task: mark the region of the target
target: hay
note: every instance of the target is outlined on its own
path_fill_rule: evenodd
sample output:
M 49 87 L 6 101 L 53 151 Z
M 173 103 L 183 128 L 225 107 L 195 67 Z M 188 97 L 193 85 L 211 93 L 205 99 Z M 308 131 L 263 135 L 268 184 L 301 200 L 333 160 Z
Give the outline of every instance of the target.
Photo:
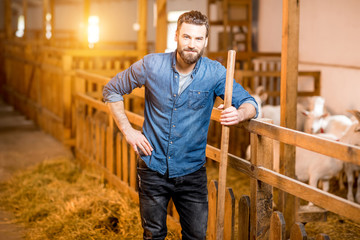
M 104 239 L 108 240 L 115 239 L 142 239 L 142 231 L 138 205 L 132 202 L 129 197 L 105 186 L 100 174 L 94 170 L 87 169 L 83 170 L 68 159 L 63 158 L 46 161 L 27 171 L 14 176 L 10 181 L 0 184 L 0 206 L 14 213 L 17 221 L 24 224 L 27 228 L 25 237 L 30 240 L 45 239 L 59 240 L 80 239 Z M 180 239 L 170 228 L 167 239 Z

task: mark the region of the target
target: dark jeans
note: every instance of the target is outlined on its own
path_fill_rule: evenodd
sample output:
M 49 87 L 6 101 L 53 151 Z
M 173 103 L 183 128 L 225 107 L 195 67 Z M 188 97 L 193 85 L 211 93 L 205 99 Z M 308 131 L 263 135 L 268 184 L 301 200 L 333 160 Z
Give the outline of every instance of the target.
M 142 226 L 144 230 L 143 239 L 165 239 L 167 232 L 166 222 L 167 214 L 167 207 L 171 197 L 180 216 L 180 222 L 182 229 L 182 239 L 196 240 L 205 239 L 206 235 L 208 212 L 208 198 L 206 168 L 204 166 L 196 172 L 182 177 L 170 178 L 166 175 L 162 175 L 148 168 L 143 161 L 139 159 L 138 173 L 140 210 L 142 222 Z

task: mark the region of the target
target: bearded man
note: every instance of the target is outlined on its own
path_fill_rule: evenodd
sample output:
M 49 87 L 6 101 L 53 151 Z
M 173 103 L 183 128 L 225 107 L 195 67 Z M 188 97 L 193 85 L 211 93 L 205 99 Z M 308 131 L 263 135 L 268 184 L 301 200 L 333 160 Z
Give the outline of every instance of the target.
M 117 125 L 129 144 L 133 147 L 138 156 L 138 178 L 140 211 L 143 230 L 143 239 L 165 239 L 167 232 L 166 222 L 168 202 L 172 199 L 179 214 L 183 239 L 205 239 L 206 235 L 208 212 L 208 198 L 206 168 L 205 167 L 206 157 L 205 153 L 208 129 L 211 114 L 216 96 L 224 98 L 226 75 L 226 68 L 219 63 L 202 56 L 208 41 L 209 24 L 206 16 L 197 11 L 192 11 L 182 14 L 178 19 L 175 40 L 177 44 L 177 50 L 171 53 L 160 53 L 147 55 L 124 71 L 117 74 L 105 87 L 103 91 L 104 98 Z M 234 81 L 233 85 L 232 106 L 221 112 L 221 124 L 232 125 L 253 118 L 257 116 L 258 107 L 253 97 L 239 84 Z M 123 95 L 131 93 L 134 88 L 145 86 L 145 98 L 144 121 L 142 131 L 135 130 L 129 122 L 124 112 Z

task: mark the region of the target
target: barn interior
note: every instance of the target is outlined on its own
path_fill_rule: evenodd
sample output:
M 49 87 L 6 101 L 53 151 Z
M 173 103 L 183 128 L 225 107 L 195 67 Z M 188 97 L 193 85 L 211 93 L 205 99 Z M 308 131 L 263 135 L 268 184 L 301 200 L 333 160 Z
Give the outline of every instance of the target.
M 360 84 L 360 32 L 359 17 L 360 2 L 356 0 L 307 1 L 291 0 L 67 0 L 0 0 L 0 91 L 3 100 L 36 124 L 41 129 L 70 149 L 79 161 L 103 169 L 105 177 L 115 188 L 127 192 L 136 202 L 136 157 L 109 116 L 108 111 L 102 100 L 102 88 L 112 77 L 146 55 L 152 53 L 173 52 L 177 47 L 174 38 L 177 20 L 182 13 L 191 10 L 198 10 L 207 15 L 210 23 L 209 43 L 204 56 L 228 66 L 228 50 L 236 50 L 235 77 L 252 95 L 266 95 L 261 104 L 281 107 L 278 125 L 255 120 L 230 128 L 229 147 L 227 157 L 228 166 L 235 169 L 237 173 L 246 175 L 250 180 L 250 199 L 240 198 L 225 202 L 226 213 L 223 239 L 276 238 L 275 225 L 283 226 L 281 236 L 285 238 L 303 234 L 301 223 L 325 223 L 330 212 L 351 220 L 356 225 L 360 225 L 360 204 L 346 199 L 346 190 L 339 195 L 320 190 L 321 182 L 315 187 L 295 181 L 295 163 L 296 147 L 301 147 L 351 164 L 360 165 L 360 149 L 358 145 L 320 138 L 297 128 L 298 102 L 308 104 L 310 98 L 320 97 L 325 101 L 326 115 L 344 115 L 355 122 L 359 116 L 347 110 L 360 110 L 357 94 Z M 218 113 L 215 108 L 209 130 L 207 154 L 209 168 L 214 168 L 219 182 L 227 178 L 217 171 L 222 168 L 220 156 L 223 143 L 221 139 L 222 129 L 218 121 Z M 144 89 L 142 88 L 125 97 L 125 105 L 131 124 L 140 129 L 143 121 L 144 99 Z M 216 200 L 212 199 L 215 215 L 209 216 L 208 239 L 214 239 L 217 233 Z M 274 144 L 271 140 L 280 141 L 280 170 L 275 174 L 272 155 Z M 350 186 L 343 169 L 332 177 L 332 182 L 344 181 L 343 188 Z M 178 226 L 178 216 L 174 207 L 169 205 L 169 225 Z M 220 199 L 222 189 L 217 190 L 217 183 L 210 182 L 209 186 Z M 276 209 L 261 207 L 276 197 Z M 241 217 L 234 209 L 247 209 L 249 215 Z M 252 146 L 250 161 L 245 159 L 248 144 Z M 351 237 L 360 240 L 360 226 Z M 247 226 L 246 231 L 240 229 L 240 220 Z M 327 239 L 325 235 L 319 233 L 316 239 Z M 315 206 L 310 207 L 303 202 L 314 202 Z M 354 192 L 359 184 L 354 183 Z M 226 198 L 232 194 L 226 191 Z M 344 239 L 337 236 L 330 239 Z M 356 180 L 359 174 L 355 171 Z

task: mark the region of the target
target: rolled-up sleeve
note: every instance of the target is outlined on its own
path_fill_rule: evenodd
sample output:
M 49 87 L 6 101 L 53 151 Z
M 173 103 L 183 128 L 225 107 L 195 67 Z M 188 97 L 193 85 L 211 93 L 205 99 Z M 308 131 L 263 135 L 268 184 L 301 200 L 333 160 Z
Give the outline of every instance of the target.
M 133 64 L 127 69 L 119 73 L 114 77 L 104 86 L 103 93 L 103 102 L 112 102 L 123 101 L 123 95 L 131 93 L 134 88 L 144 86 L 146 79 L 146 67 L 145 60 L 141 59 Z
M 258 104 L 254 98 L 255 97 L 251 96 L 239 83 L 237 83 L 234 78 L 233 83 L 232 106 L 234 106 L 237 110 L 242 104 L 246 103 L 250 103 L 254 106 L 256 111 L 256 116 L 255 114 L 254 118 L 257 118 L 259 114 L 259 108 Z M 224 99 L 225 88 L 226 78 L 226 71 L 224 68 L 219 76 L 219 80 L 216 89 L 216 94 L 223 99 Z

